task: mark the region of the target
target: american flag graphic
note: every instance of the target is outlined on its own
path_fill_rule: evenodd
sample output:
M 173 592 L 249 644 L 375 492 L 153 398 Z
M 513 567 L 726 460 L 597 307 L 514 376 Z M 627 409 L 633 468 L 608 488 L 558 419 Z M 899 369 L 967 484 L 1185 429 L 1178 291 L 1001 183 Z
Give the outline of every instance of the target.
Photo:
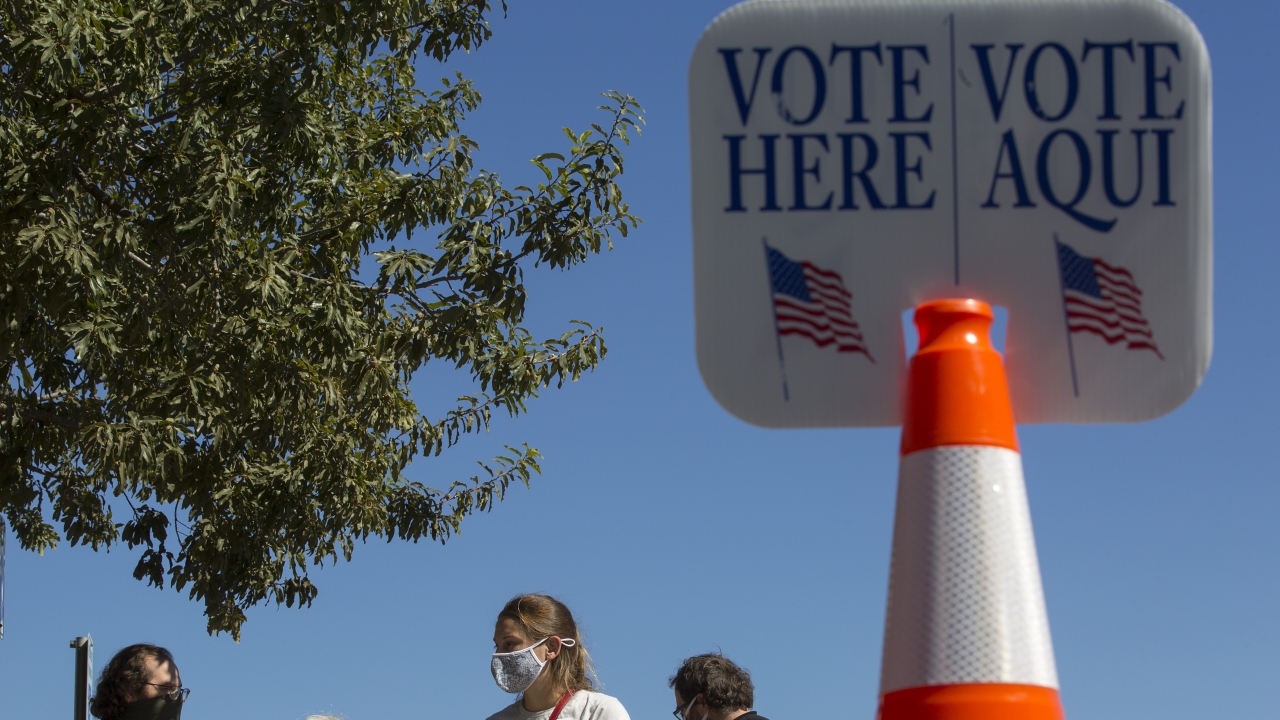
M 821 348 L 834 344 L 838 352 L 861 353 L 873 362 L 858 324 L 851 315 L 851 294 L 845 287 L 841 277 L 837 272 L 819 267 L 807 261 L 795 262 L 766 244 L 765 249 L 771 284 L 777 334 L 807 337 Z
M 1150 350 L 1163 360 L 1149 324 L 1142 311 L 1141 302 L 1142 292 L 1131 273 L 1125 268 L 1108 264 L 1100 259 L 1082 256 L 1073 249 L 1055 238 L 1067 325 L 1070 333 L 1087 332 L 1100 336 L 1109 344 L 1124 343 L 1129 350 Z

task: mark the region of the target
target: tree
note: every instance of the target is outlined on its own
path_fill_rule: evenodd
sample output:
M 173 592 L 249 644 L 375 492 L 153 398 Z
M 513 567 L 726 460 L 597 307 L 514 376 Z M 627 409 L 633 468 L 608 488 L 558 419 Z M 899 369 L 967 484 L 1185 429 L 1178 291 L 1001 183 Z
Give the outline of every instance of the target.
M 568 150 L 534 158 L 547 182 L 513 189 L 471 163 L 476 144 L 460 131 L 460 121 L 481 102 L 477 90 L 458 74 L 430 92 L 419 89 L 414 66 L 474 49 L 490 37 L 488 0 L 8 0 L 0 13 L 0 183 L 0 330 L 7 383 L 0 390 L 0 506 L 22 547 L 43 552 L 62 539 L 97 549 L 121 542 L 139 555 L 133 576 L 203 601 L 210 631 L 239 635 L 246 609 L 263 601 L 307 606 L 317 594 L 308 568 L 352 557 L 354 545 L 369 538 L 446 541 L 468 514 L 490 509 L 513 481 L 527 483 L 539 470 L 537 449 L 511 446 L 474 476 L 433 489 L 405 475 L 411 459 L 435 455 L 488 424 L 494 411 L 518 415 L 541 389 L 579 378 L 606 354 L 601 331 L 584 322 L 541 343 L 522 325 L 526 303 L 523 273 L 533 265 L 568 269 L 636 225 L 615 181 L 624 169 L 621 147 L 642 120 L 631 97 L 608 92 L 608 121 L 578 134 L 566 129 Z M 431 361 L 448 364 L 475 380 L 477 393 L 433 414 L 417 407 L 409 391 L 411 379 Z

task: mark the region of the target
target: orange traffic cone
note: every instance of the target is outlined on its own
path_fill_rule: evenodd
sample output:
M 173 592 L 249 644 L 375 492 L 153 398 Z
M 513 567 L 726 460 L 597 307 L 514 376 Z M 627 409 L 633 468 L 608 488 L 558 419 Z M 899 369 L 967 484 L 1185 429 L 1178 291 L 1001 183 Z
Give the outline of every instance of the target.
M 1006 377 L 999 353 L 990 344 L 988 335 L 993 316 L 990 306 L 978 300 L 943 300 L 921 304 L 914 313 L 921 344 L 910 366 L 902 445 L 878 716 L 879 720 L 1063 720 L 1058 683 Z

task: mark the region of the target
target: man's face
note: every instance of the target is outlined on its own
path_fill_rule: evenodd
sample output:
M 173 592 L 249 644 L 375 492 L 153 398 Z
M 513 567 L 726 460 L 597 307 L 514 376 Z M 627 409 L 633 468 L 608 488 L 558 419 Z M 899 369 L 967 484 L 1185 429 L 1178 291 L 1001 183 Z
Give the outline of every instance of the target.
M 170 694 L 174 692 L 182 686 L 178 669 L 171 661 L 149 656 L 145 658 L 146 675 L 147 678 L 137 697 L 133 697 L 131 701 L 142 700 Z

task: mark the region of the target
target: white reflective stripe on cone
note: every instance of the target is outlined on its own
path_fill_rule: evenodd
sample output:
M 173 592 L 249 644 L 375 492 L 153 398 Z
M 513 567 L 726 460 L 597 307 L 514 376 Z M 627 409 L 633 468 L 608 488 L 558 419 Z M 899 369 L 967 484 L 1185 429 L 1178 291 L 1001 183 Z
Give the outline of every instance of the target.
M 901 459 L 880 693 L 928 685 L 1003 682 L 1058 687 L 1058 682 L 1019 453 L 1004 448 L 968 445 L 940 447 L 918 451 Z

